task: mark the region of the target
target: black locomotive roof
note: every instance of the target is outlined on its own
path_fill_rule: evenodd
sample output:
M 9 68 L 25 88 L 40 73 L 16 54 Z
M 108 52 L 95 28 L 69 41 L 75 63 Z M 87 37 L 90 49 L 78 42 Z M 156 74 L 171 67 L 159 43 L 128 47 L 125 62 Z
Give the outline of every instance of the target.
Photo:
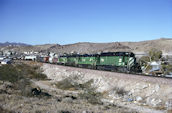
M 109 52 L 105 53 L 101 53 L 100 56 L 127 56 L 134 57 L 135 56 L 134 53 L 130 52 Z
M 83 54 L 85 55 L 81 55 L 81 57 L 94 57 L 99 55 L 97 54 Z
M 59 57 L 76 57 L 80 55 L 78 54 L 74 54 L 72 55 L 63 55 Z
M 95 54 L 87 54 L 81 55 L 77 54 L 71 55 L 65 55 L 59 57 L 90 57 L 103 56 L 127 56 L 134 57 L 135 56 L 134 53 L 130 52 L 105 52 L 107 53 Z
M 60 55 L 62 56 L 58 56 L 61 57 L 68 57 L 65 55 Z
M 85 54 L 83 55 L 76 54 L 72 55 L 63 55 L 59 57 L 89 57 L 98 56 L 98 54 Z

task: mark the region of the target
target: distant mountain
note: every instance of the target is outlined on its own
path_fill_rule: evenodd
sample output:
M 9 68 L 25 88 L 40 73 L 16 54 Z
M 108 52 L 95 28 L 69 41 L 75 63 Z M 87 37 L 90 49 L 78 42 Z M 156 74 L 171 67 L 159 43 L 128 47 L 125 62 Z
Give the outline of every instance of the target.
M 164 52 L 162 53 L 172 53 L 172 38 L 159 38 L 161 39 L 143 41 L 137 42 L 120 42 L 102 43 L 97 43 L 83 42 L 71 44 L 61 45 L 57 44 L 53 44 L 35 45 L 31 45 L 20 43 L 10 43 L 8 42 L 4 43 L 0 43 L 0 51 L 7 50 L 17 51 L 20 52 L 28 51 L 47 52 L 55 52 L 59 54 L 75 52 L 83 54 L 88 53 L 88 54 L 91 53 L 108 52 L 123 51 L 142 52 L 148 52 L 150 49 L 155 48 Z
M 0 43 L 0 46 L 31 46 L 29 44 L 21 43 L 10 42 L 6 42 L 4 43 Z

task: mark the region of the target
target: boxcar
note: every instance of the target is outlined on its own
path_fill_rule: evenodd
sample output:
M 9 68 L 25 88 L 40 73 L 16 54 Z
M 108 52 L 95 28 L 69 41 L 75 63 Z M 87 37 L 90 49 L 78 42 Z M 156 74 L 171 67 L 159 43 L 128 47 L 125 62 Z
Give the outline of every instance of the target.
M 55 65 L 56 64 L 58 63 L 58 58 L 53 58 L 52 61 Z
M 49 62 L 49 57 L 47 56 L 48 57 L 44 57 L 43 60 L 46 64 L 47 63 Z
M 39 62 L 44 62 L 44 57 L 38 57 L 37 60 Z

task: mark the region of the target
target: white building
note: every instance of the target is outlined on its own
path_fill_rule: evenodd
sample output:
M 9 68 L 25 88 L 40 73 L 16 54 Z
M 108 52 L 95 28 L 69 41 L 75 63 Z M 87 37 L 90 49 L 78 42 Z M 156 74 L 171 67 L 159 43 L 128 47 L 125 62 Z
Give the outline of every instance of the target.
M 12 60 L 10 59 L 3 59 L 5 60 L 1 61 L 1 64 L 5 65 L 6 64 L 11 64 Z
M 0 61 L 4 60 L 6 58 L 2 56 L 0 57 Z
M 12 51 L 5 51 L 2 53 L 6 56 L 8 56 L 12 55 Z
M 152 68 L 150 71 L 154 71 L 162 69 L 161 68 L 161 62 L 158 62 L 154 61 L 150 63 L 150 64 Z
M 37 58 L 37 56 L 32 55 L 30 56 L 25 56 L 25 58 L 23 59 L 27 60 L 31 60 L 35 61 Z

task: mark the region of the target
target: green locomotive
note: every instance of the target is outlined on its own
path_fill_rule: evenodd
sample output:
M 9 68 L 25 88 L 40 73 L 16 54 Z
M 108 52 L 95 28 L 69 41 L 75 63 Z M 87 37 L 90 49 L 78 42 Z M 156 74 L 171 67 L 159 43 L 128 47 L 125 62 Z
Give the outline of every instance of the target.
M 67 62 L 67 56 L 60 56 L 58 59 L 57 63 L 63 65 L 65 65 Z
M 58 60 L 58 63 L 61 64 L 72 66 L 88 68 L 90 68 L 102 70 L 107 70 L 123 72 L 140 72 L 141 70 L 141 69 L 137 62 L 136 64 L 136 59 L 134 53 L 130 52 L 106 52 L 108 53 L 95 54 L 87 55 L 89 54 L 81 55 L 72 55 L 60 56 Z

